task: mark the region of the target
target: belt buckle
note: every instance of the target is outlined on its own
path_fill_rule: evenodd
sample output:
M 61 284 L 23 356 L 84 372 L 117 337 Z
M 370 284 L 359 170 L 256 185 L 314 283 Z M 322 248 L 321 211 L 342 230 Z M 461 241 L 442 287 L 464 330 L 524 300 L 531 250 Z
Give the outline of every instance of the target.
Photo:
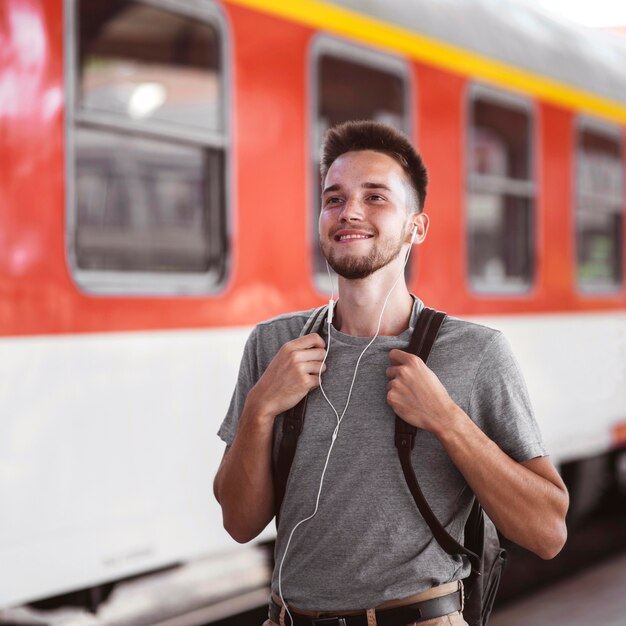
M 312 626 L 346 626 L 346 622 L 345 618 L 341 617 L 333 617 L 329 618 L 316 618 L 312 619 Z

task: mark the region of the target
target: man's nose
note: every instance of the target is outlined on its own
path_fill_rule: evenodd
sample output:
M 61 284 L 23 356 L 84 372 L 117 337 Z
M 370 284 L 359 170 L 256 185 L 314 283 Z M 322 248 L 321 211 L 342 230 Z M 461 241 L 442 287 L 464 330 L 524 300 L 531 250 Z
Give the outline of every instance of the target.
M 345 201 L 341 211 L 340 218 L 343 221 L 362 221 L 364 216 L 363 206 L 358 198 L 349 197 Z

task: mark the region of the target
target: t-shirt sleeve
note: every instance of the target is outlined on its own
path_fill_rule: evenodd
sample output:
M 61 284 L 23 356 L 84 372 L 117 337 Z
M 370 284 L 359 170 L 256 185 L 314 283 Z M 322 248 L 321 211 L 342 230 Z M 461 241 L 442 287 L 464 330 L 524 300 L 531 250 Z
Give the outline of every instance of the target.
M 240 364 L 237 382 L 233 392 L 228 410 L 217 434 L 228 446 L 232 445 L 236 435 L 239 419 L 243 409 L 246 398 L 249 392 L 256 383 L 258 374 L 257 341 L 258 328 L 255 328 L 247 339 Z
M 496 442 L 503 451 L 516 461 L 521 462 L 537 457 L 547 455 L 534 414 L 527 387 L 520 368 L 509 343 L 502 332 L 498 331 L 483 350 L 482 354 L 470 395 L 469 408 L 470 416 L 489 438 Z

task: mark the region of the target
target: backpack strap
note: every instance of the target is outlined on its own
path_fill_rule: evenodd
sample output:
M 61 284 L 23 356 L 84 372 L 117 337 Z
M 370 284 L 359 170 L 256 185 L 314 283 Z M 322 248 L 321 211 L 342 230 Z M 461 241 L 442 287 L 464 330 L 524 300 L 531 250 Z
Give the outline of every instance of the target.
M 284 414 L 282 428 L 282 436 L 280 441 L 278 453 L 273 475 L 275 504 L 276 525 L 278 528 L 280 511 L 283 502 L 289 475 L 297 447 L 298 439 L 303 427 L 308 393 L 291 409 Z M 315 310 L 304 326 L 299 336 L 303 336 L 312 332 L 320 318 L 323 324 L 327 304 Z
M 480 567 L 480 559 L 477 555 L 454 539 L 443 527 L 431 509 L 421 490 L 411 463 L 411 451 L 415 444 L 416 427 L 406 422 L 396 415 L 395 441 L 401 466 L 409 489 L 422 516 L 430 528 L 434 537 L 441 547 L 450 555 L 465 554 L 470 561 L 474 572 L 479 573 Z M 426 363 L 440 328 L 447 317 L 446 313 L 425 307 L 420 314 L 409 345 L 408 351 L 416 355 Z

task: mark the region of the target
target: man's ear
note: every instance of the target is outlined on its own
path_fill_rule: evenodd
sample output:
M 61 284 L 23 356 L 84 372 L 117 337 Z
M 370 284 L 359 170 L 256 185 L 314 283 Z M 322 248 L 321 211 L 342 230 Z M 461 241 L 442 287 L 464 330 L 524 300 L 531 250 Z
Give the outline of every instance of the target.
M 407 242 L 413 241 L 413 243 L 419 244 L 423 242 L 427 234 L 429 223 L 429 219 L 428 215 L 422 212 L 416 212 L 412 214 L 410 229 Z M 415 237 L 412 236 L 415 231 Z

